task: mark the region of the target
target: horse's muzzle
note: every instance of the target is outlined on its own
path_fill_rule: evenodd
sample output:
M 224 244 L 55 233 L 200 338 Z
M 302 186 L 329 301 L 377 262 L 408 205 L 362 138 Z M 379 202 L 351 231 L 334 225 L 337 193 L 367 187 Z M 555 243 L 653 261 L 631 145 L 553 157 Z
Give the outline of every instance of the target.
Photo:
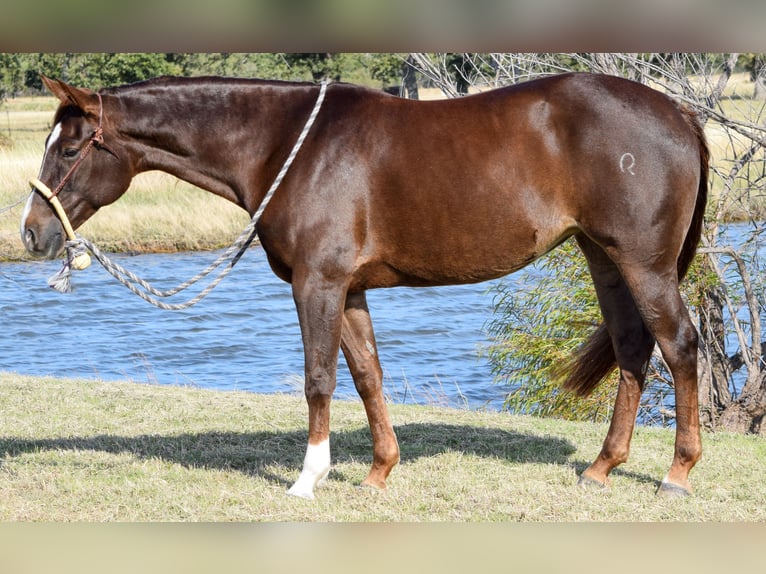
M 36 256 L 50 259 L 54 259 L 60 255 L 64 249 L 66 240 L 65 232 L 63 226 L 57 218 L 52 217 L 43 222 L 36 224 L 30 221 L 26 221 L 22 223 L 21 234 L 21 240 L 28 252 Z

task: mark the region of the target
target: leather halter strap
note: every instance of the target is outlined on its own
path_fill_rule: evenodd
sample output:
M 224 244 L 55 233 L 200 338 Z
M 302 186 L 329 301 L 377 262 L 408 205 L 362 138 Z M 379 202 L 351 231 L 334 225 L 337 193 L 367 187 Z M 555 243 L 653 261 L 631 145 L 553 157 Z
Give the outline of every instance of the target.
M 99 110 L 98 125 L 91 136 L 88 142 L 81 151 L 77 159 L 53 191 L 50 197 L 45 196 L 49 200 L 56 197 L 61 191 L 77 169 L 89 154 L 93 147 L 97 146 L 107 150 L 113 155 L 117 157 L 115 153 L 104 143 L 102 123 L 103 115 L 103 106 L 101 94 L 97 93 L 99 104 Z

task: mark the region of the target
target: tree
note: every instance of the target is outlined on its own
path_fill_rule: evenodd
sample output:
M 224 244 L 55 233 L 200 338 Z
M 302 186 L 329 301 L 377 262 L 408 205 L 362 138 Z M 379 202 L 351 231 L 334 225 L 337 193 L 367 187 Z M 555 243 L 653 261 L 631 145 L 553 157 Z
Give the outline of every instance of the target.
M 383 88 L 390 82 L 402 80 L 410 97 L 416 97 L 417 89 L 415 74 L 403 55 L 388 54 L 304 53 L 297 54 L 281 53 L 34 53 L 12 54 L 0 54 L 0 95 L 13 96 L 23 93 L 40 93 L 45 91 L 39 74 L 62 79 L 73 84 L 93 88 L 134 82 L 165 74 L 187 76 L 216 75 L 220 76 L 305 81 L 327 79 L 337 81 L 341 79 L 372 86 L 379 81 Z
M 369 71 L 372 78 L 381 82 L 382 87 L 385 89 L 395 84 L 398 89 L 396 92 L 411 99 L 418 99 L 418 89 L 416 73 L 411 57 L 394 54 L 376 54 L 370 57 Z
M 81 72 L 89 85 L 94 88 L 135 82 L 157 76 L 179 73 L 180 68 L 164 54 L 158 53 L 103 53 L 91 55 L 82 61 L 82 68 Z
M 0 53 L 0 100 L 14 95 L 23 89 L 23 74 L 22 57 L 18 54 Z
M 283 54 L 273 53 L 187 53 L 168 55 L 169 60 L 179 67 L 181 75 L 187 76 L 214 75 L 231 77 L 288 79 L 290 72 L 290 68 Z
M 308 73 L 314 81 L 320 81 L 323 79 L 328 79 L 336 81 L 340 81 L 342 74 L 339 56 L 331 53 L 295 53 L 284 55 L 285 60 L 291 68 L 299 74 Z
M 181 68 L 173 61 L 172 55 L 156 53 L 28 53 L 24 54 L 0 54 L 0 75 L 3 84 L 8 86 L 10 96 L 25 92 L 39 92 L 43 90 L 40 74 L 63 79 L 69 82 L 92 88 L 133 82 L 164 74 L 178 74 Z
M 471 70 L 463 74 L 482 90 L 554 73 L 582 70 L 623 76 L 661 89 L 697 112 L 714 151 L 711 169 L 711 190 L 701 248 L 684 288 L 700 333 L 700 400 L 703 422 L 709 427 L 748 432 L 766 432 L 766 367 L 762 326 L 765 314 L 766 279 L 762 260 L 766 212 L 766 110 L 732 82 L 735 71 L 749 60 L 736 54 L 474 54 L 466 57 Z M 488 329 L 495 338 L 487 353 L 499 380 L 513 382 L 508 404 L 517 409 L 562 414 L 561 398 L 546 385 L 535 387 L 537 380 L 551 377 L 556 373 L 547 366 L 557 361 L 557 354 L 583 339 L 592 327 L 587 321 L 574 320 L 596 295 L 590 290 L 577 288 L 578 300 L 570 303 L 565 314 L 557 307 L 554 319 L 538 310 L 559 305 L 572 282 L 563 286 L 545 280 L 529 294 L 514 294 L 507 285 L 500 286 L 496 316 Z M 669 387 L 670 379 L 659 355 L 655 353 L 644 396 L 643 417 L 670 423 L 674 414 Z M 460 94 L 453 75 L 448 71 L 445 55 L 412 54 L 420 72 L 451 96 Z M 578 416 L 590 418 L 610 407 L 611 399 L 604 393 L 602 406 L 583 410 Z M 563 266 L 551 254 L 538 269 Z M 737 221 L 744 238 L 732 236 L 728 222 Z M 531 383 L 532 391 L 519 391 L 517 387 Z M 750 62 L 758 62 L 762 56 L 750 56 Z M 551 321 L 561 323 L 551 331 Z M 528 338 L 517 336 L 521 329 Z
M 502 282 L 496 286 L 494 299 L 495 317 L 487 324 L 487 331 L 494 343 L 485 350 L 497 380 L 510 387 L 505 404 L 512 412 L 578 420 L 608 421 L 616 390 L 614 385 L 600 385 L 592 395 L 583 400 L 561 389 L 557 370 L 585 341 L 591 330 L 600 323 L 601 317 L 583 255 L 570 240 L 541 261 L 539 265 L 523 271 L 522 283 L 535 287 L 518 291 L 514 282 Z
M 762 54 L 751 53 L 745 56 L 745 68 L 750 74 L 750 78 L 754 85 L 753 99 L 758 100 L 766 100 L 766 57 Z
M 467 94 L 470 86 L 483 85 L 485 76 L 493 72 L 492 64 L 482 56 L 475 54 L 461 53 L 428 54 L 420 53 L 411 53 L 407 60 L 414 69 L 441 90 L 448 97 L 456 97 Z

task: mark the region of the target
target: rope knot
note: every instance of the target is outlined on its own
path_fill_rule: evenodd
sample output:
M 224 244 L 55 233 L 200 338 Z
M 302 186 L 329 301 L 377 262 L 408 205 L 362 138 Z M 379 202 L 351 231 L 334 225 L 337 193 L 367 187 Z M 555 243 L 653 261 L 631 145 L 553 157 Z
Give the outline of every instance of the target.
M 85 270 L 91 263 L 91 259 L 86 246 L 82 239 L 78 237 L 74 240 L 67 241 L 66 245 L 67 253 L 67 258 L 71 265 L 72 269 L 77 270 Z
M 91 259 L 84 242 L 79 237 L 66 242 L 66 257 L 62 267 L 56 274 L 49 278 L 48 285 L 57 291 L 63 293 L 68 293 L 72 291 L 71 281 L 72 270 L 82 270 L 88 267 L 91 263 Z

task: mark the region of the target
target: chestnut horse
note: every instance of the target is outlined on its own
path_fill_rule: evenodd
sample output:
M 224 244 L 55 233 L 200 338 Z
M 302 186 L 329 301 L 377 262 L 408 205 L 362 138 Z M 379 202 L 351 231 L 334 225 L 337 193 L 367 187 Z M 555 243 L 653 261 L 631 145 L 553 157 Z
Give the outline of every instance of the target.
M 308 444 L 302 470 L 290 493 L 309 498 L 330 470 L 330 405 L 341 348 L 366 411 L 372 436 L 372 467 L 362 484 L 383 489 L 400 452 L 382 391 L 382 373 L 366 299 L 367 289 L 400 286 L 430 286 L 483 281 L 517 271 L 574 235 L 588 261 L 604 320 L 570 364 L 564 387 L 585 395 L 618 366 L 620 375 L 613 418 L 599 456 L 582 474 L 580 482 L 607 485 L 609 471 L 627 459 L 647 364 L 656 341 L 674 379 L 677 420 L 674 460 L 658 491 L 674 494 L 690 493 L 688 474 L 701 455 L 697 391 L 697 334 L 678 289 L 696 251 L 706 199 L 708 152 L 701 127 L 690 112 L 656 90 L 616 77 L 585 74 L 564 74 L 457 99 L 429 102 L 408 101 L 373 89 L 338 83 L 327 86 L 325 101 L 295 160 L 256 226 L 273 273 L 292 285 L 305 354 L 305 395 L 308 405 Z M 94 148 L 61 185 L 59 199 L 75 230 L 101 207 L 118 200 L 138 172 L 160 169 L 239 205 L 253 216 L 300 134 L 321 90 L 314 84 L 238 79 L 165 77 L 95 92 L 45 78 L 45 86 L 60 99 L 38 179 L 51 188 L 62 182 L 83 149 Z M 66 246 L 62 223 L 40 191 L 33 189 L 21 222 L 21 237 L 31 254 L 56 258 Z

